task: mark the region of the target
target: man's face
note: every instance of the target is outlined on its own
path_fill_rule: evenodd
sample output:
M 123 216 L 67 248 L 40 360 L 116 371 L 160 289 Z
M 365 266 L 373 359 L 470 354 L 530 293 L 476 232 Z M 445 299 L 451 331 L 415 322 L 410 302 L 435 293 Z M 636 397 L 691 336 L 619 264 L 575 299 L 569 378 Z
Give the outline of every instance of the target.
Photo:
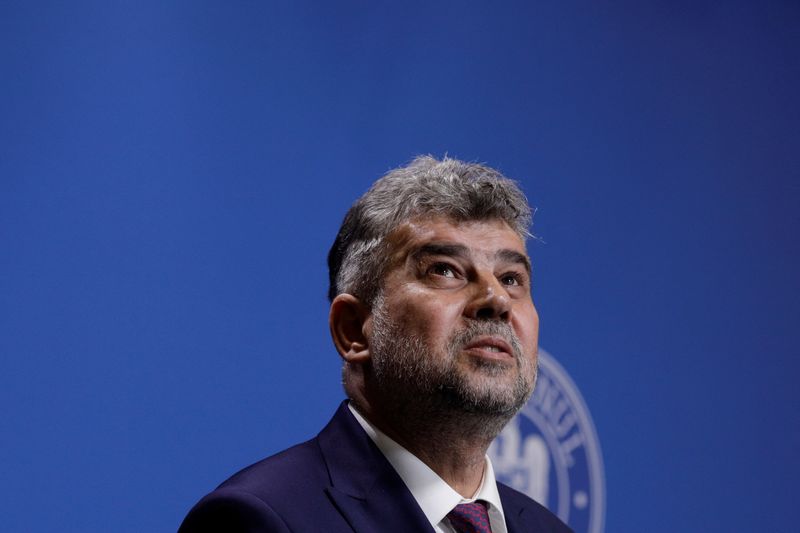
M 529 262 L 523 241 L 505 222 L 498 220 L 459 222 L 440 217 L 412 221 L 401 225 L 389 236 L 390 260 L 382 291 L 373 308 L 370 347 L 376 381 L 382 393 L 395 396 L 392 401 L 424 401 L 473 412 L 510 415 L 526 402 L 535 382 L 538 332 L 538 316 L 531 297 Z

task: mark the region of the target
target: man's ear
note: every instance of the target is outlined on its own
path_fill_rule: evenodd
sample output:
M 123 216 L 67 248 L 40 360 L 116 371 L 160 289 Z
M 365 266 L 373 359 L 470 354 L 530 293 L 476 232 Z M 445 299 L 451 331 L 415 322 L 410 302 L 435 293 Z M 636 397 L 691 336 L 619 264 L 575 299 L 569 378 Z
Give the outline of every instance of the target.
M 370 359 L 368 340 L 364 334 L 364 325 L 371 315 L 370 311 L 364 303 L 356 297 L 350 294 L 343 293 L 336 296 L 332 302 L 329 315 L 329 325 L 333 341 L 342 358 L 349 363 L 362 364 Z

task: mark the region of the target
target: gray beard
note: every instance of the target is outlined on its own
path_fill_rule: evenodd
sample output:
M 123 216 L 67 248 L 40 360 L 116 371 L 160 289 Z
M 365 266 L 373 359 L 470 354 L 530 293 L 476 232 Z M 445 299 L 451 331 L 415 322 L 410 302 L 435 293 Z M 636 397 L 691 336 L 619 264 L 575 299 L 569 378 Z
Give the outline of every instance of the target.
M 531 396 L 536 376 L 536 368 L 531 369 L 532 361 L 523 355 L 519 341 L 509 324 L 494 320 L 474 320 L 448 340 L 445 355 L 433 353 L 423 340 L 404 332 L 402 326 L 385 313 L 382 298 L 377 298 L 373 310 L 373 334 L 370 351 L 376 384 L 385 407 L 395 417 L 403 418 L 407 424 L 430 422 L 439 426 L 446 425 L 490 440 L 494 438 Z M 499 336 L 511 345 L 517 369 L 514 381 L 503 378 L 510 370 L 509 365 L 471 358 L 472 372 L 467 374 L 457 360 L 464 346 L 480 335 Z

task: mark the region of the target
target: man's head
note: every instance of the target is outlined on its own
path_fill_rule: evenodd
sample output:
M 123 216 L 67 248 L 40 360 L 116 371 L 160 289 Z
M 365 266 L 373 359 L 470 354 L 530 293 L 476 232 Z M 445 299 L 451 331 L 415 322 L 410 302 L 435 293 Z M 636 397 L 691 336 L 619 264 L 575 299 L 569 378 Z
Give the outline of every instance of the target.
M 493 169 L 476 163 L 468 163 L 446 157 L 439 161 L 429 155 L 415 158 L 408 166 L 392 170 L 376 182 L 349 210 L 328 255 L 329 283 L 328 298 L 332 301 L 339 293 L 348 293 L 358 297 L 369 306 L 377 294 L 386 268 L 386 241 L 389 234 L 401 224 L 415 218 L 441 216 L 457 221 L 498 219 L 504 221 L 525 241 L 531 221 L 531 210 L 524 195 L 515 183 Z
M 334 341 L 345 362 L 343 374 L 347 393 L 360 408 L 390 411 L 397 416 L 456 412 L 506 420 L 528 399 L 535 377 L 538 318 L 530 294 L 530 264 L 524 247 L 531 211 L 519 187 L 496 171 L 481 165 L 422 157 L 380 179 L 349 211 L 329 256 L 332 304 L 330 322 Z

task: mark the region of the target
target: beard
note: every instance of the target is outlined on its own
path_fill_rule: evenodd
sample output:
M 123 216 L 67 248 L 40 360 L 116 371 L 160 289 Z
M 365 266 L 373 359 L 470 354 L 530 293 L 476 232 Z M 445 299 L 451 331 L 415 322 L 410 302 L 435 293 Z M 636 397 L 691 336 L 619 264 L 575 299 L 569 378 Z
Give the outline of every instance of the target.
M 370 349 L 375 380 L 382 396 L 395 412 L 413 416 L 463 418 L 462 414 L 480 419 L 485 431 L 497 433 L 505 424 L 529 399 L 535 384 L 537 369 L 533 358 L 524 355 L 518 338 L 508 323 L 494 320 L 473 320 L 455 332 L 438 351 L 424 338 L 406 330 L 403 324 L 393 319 L 385 310 L 382 298 L 378 297 L 373 307 L 373 330 Z M 514 364 L 462 356 L 463 348 L 478 337 L 484 335 L 500 337 L 511 346 Z

